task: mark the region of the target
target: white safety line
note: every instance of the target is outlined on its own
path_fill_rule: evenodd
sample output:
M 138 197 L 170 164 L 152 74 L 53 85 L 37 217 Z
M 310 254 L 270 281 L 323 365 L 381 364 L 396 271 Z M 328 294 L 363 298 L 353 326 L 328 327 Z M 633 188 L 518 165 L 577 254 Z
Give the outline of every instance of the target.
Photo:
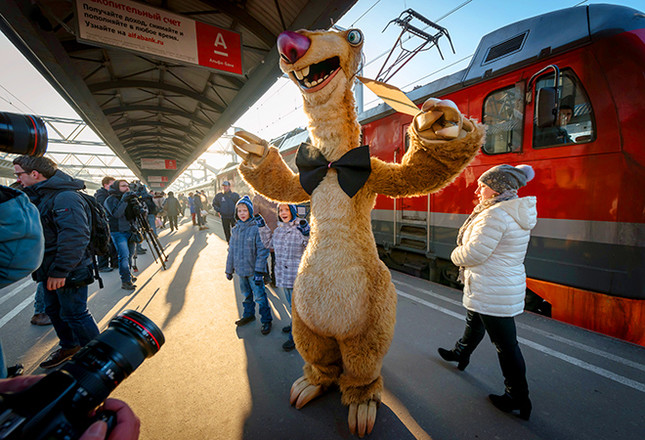
M 31 303 L 35 300 L 31 294 L 30 296 L 0 319 L 0 329 Z
M 8 293 L 0 297 L 0 305 L 24 289 L 27 285 L 32 284 L 36 285 L 35 284 L 32 280 L 28 279 Z
M 542 352 L 555 357 L 576 366 L 627 386 L 645 393 L 645 384 L 633 380 L 622 376 L 567 355 L 534 342 L 522 338 L 518 338 L 518 342 Z M 398 295 L 409 299 L 413 301 L 426 306 L 461 320 L 465 320 L 465 315 L 450 310 L 403 292 L 397 291 Z
M 575 341 L 550 333 L 546 331 L 523 324 L 518 324 L 518 327 L 525 328 L 536 333 L 553 340 L 566 344 L 613 361 L 645 372 L 645 365 L 620 357 Z
M 531 331 L 549 339 L 563 343 L 587 352 L 593 354 L 638 370 L 645 371 L 645 365 L 641 364 L 589 346 L 540 329 L 521 323 L 517 322 L 516 326 L 521 329 Z M 396 285 L 401 285 L 409 288 L 421 294 L 430 296 L 447 302 L 454 305 L 462 306 L 461 301 L 457 301 L 402 281 L 393 280 Z
M 457 306 L 463 306 L 461 301 L 451 299 L 444 296 L 422 288 L 410 284 L 403 281 L 393 280 L 394 283 L 400 285 L 407 287 L 418 292 L 441 300 Z
M 614 373 L 570 356 L 523 338 L 518 338 L 518 342 L 533 348 L 544 353 L 555 357 L 564 361 L 612 380 L 645 393 L 645 384 L 636 381 Z

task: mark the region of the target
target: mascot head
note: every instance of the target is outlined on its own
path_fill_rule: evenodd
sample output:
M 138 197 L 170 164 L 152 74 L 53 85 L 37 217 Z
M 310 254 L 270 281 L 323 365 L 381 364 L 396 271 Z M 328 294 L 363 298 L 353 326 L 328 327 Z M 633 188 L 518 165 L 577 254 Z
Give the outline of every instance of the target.
M 300 30 L 296 32 L 286 31 L 280 34 L 277 41 L 277 45 L 280 56 L 280 67 L 299 87 L 306 103 L 314 105 L 321 105 L 327 103 L 332 96 L 344 95 L 346 90 L 351 90 L 351 82 L 359 67 L 361 59 L 361 51 L 363 43 L 363 33 L 356 28 L 344 31 L 316 31 Z

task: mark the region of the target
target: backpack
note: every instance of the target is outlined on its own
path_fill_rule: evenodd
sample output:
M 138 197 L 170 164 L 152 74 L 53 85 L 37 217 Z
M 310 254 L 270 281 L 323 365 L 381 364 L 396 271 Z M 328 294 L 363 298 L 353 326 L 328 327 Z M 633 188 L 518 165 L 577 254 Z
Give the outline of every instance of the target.
M 100 289 L 104 287 L 102 279 L 99 274 L 96 256 L 105 256 L 110 254 L 111 240 L 109 224 L 106 213 L 104 209 L 93 196 L 80 191 L 75 191 L 84 200 L 90 211 L 90 241 L 88 246 L 92 260 L 92 266 L 94 274 L 94 279 L 98 280 Z
M 85 193 L 78 191 L 89 207 L 91 212 L 90 227 L 90 241 L 89 246 L 92 254 L 98 256 L 105 256 L 110 254 L 110 244 L 111 240 L 109 224 L 105 210 L 97 201 L 94 197 Z
M 156 215 L 158 212 L 158 208 L 151 197 L 146 197 L 143 199 L 148 209 L 148 214 L 151 215 Z
M 88 194 L 78 191 L 82 198 L 87 204 L 90 209 L 91 214 L 90 223 L 90 239 L 89 246 L 92 259 L 92 264 L 94 273 L 94 277 L 99 283 L 99 288 L 104 288 L 103 281 L 99 274 L 96 256 L 106 256 L 110 254 L 111 244 L 111 239 L 109 223 L 105 210 L 94 197 Z

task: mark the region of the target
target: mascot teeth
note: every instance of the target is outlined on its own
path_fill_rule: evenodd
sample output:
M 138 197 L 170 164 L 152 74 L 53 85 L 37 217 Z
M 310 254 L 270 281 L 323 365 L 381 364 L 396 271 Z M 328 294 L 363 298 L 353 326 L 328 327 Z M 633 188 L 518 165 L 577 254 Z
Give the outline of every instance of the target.
M 292 73 L 302 87 L 307 88 L 311 88 L 320 84 L 326 80 L 335 72 L 340 69 L 339 57 L 334 57 L 315 64 L 310 65 L 298 70 L 293 70 Z

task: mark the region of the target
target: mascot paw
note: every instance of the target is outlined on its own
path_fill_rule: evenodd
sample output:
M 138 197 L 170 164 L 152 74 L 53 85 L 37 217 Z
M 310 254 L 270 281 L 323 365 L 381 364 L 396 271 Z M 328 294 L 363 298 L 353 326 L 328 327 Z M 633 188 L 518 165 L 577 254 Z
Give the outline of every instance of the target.
M 419 114 L 416 115 L 413 122 L 413 127 L 421 138 L 427 141 L 441 141 L 457 139 L 464 136 L 469 132 L 473 130 L 474 126 L 471 121 L 463 117 L 455 103 L 449 100 L 441 100 L 434 98 L 430 98 L 424 102 Z
M 300 409 L 312 400 L 324 393 L 324 388 L 319 385 L 313 385 L 303 376 L 294 382 L 291 388 L 290 395 L 290 404 L 295 405 L 296 409 Z
M 350 431 L 352 434 L 362 438 L 365 434 L 370 434 L 375 424 L 377 409 L 377 402 L 374 400 L 369 400 L 360 404 L 352 403 L 349 407 L 348 422 Z
M 251 165 L 255 166 L 262 162 L 262 161 L 268 152 L 269 148 L 268 142 L 246 131 L 237 131 L 232 139 L 234 151 L 246 162 Z

